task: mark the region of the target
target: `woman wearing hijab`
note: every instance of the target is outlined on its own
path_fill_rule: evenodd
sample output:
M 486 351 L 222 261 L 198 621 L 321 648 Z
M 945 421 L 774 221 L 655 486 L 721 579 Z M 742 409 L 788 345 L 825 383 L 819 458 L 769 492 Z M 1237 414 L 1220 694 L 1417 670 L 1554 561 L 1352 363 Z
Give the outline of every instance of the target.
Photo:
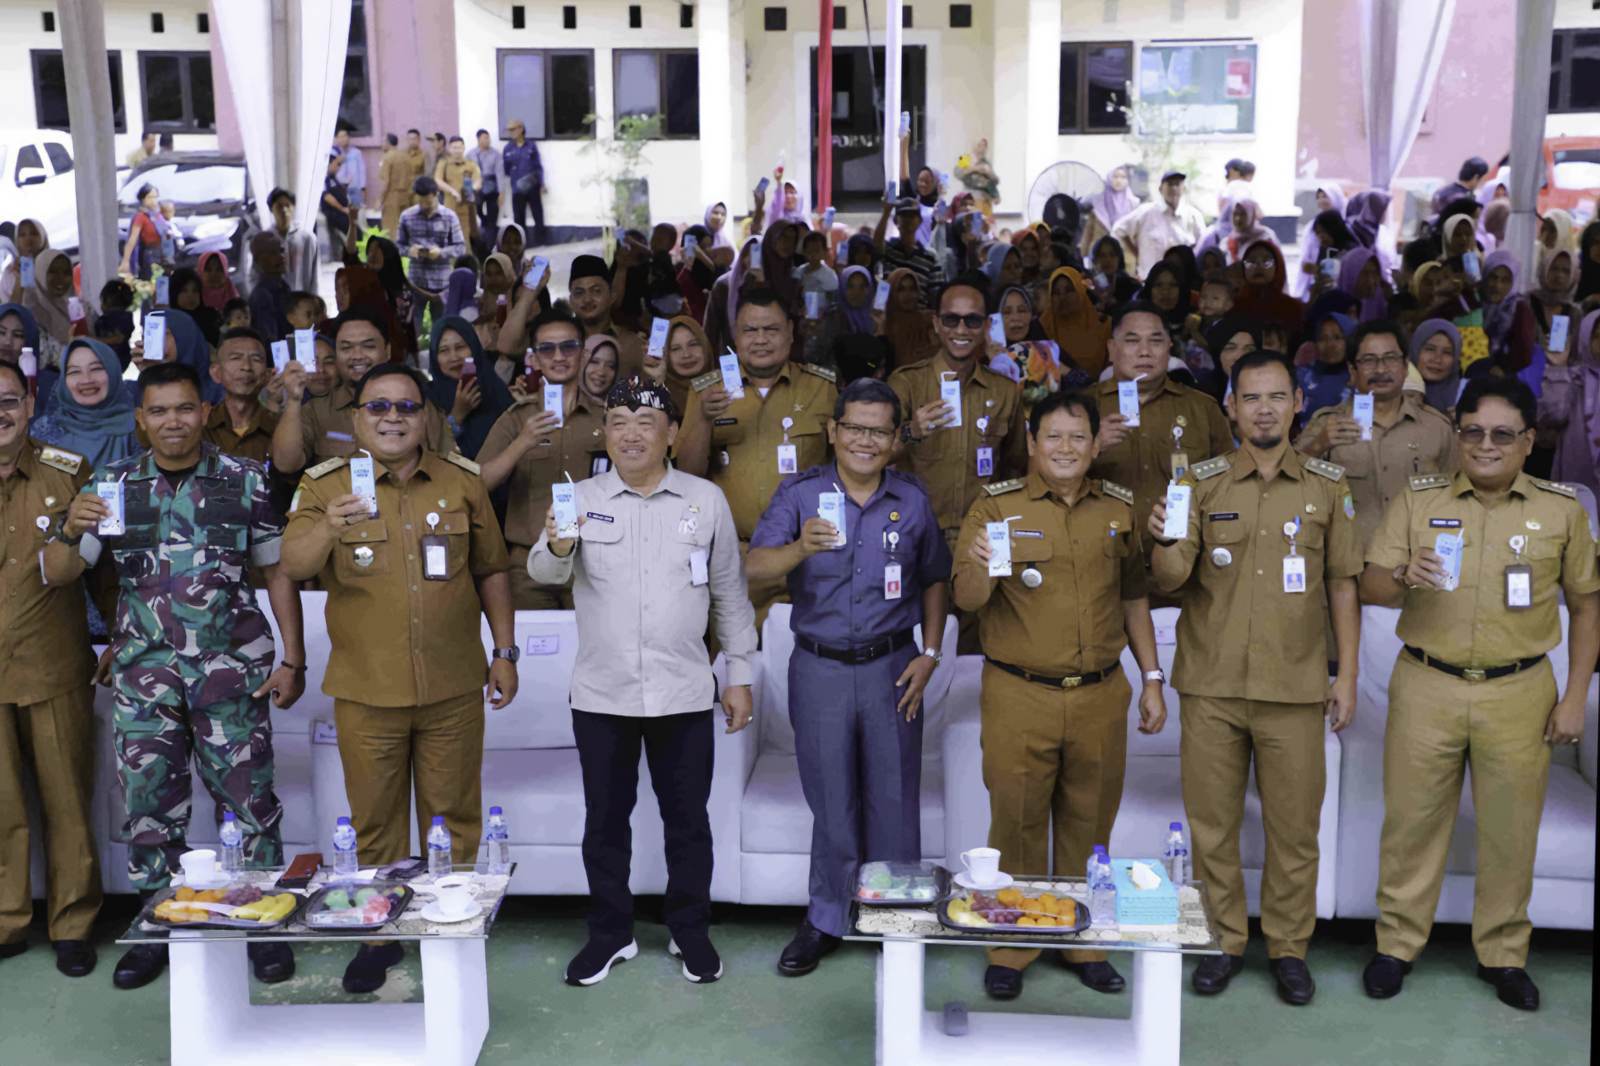
M 1358 301 L 1356 317 L 1358 323 L 1387 317 L 1387 299 L 1378 258 L 1371 248 L 1363 246 L 1349 250 L 1339 259 L 1338 289 Z
M 1526 297 L 1517 293 L 1519 266 L 1517 257 L 1509 251 L 1500 250 L 1491 253 L 1485 258 L 1482 271 L 1483 279 L 1479 286 L 1483 316 L 1483 329 L 1488 341 L 1490 355 L 1503 372 L 1514 373 L 1527 364 L 1536 335 L 1535 321 Z
M 1542 247 L 1541 254 L 1548 254 L 1560 250 L 1570 250 L 1573 246 L 1572 236 L 1574 224 L 1570 214 L 1563 209 L 1553 208 L 1542 216 L 1539 234 L 1539 243 Z
M 793 275 L 801 238 L 806 229 L 803 224 L 779 218 L 770 225 L 761 239 L 760 252 L 763 271 L 767 286 L 777 293 L 793 321 L 804 322 L 804 301 L 800 282 Z
M 577 380 L 578 390 L 584 402 L 592 410 L 605 411 L 606 398 L 618 378 L 619 357 L 616 341 L 607 334 L 596 334 L 588 337 L 584 344 L 584 353 Z
M 446 412 L 459 450 L 468 458 L 476 458 L 492 426 L 515 402 L 509 389 L 490 363 L 471 323 L 461 316 L 446 316 L 434 325 L 430 344 L 432 374 L 425 382 L 425 396 L 439 411 Z
M 671 253 L 665 250 L 652 253 L 648 268 L 645 297 L 647 310 L 650 317 L 672 318 L 684 312 L 686 303 L 685 298 L 677 279 L 677 272 L 672 262 Z
M 1313 321 L 1311 333 L 1314 356 L 1310 363 L 1297 369 L 1298 384 L 1304 397 L 1303 411 L 1298 417 L 1301 425 L 1307 424 L 1314 413 L 1322 408 L 1336 406 L 1349 398 L 1351 373 L 1346 354 L 1346 339 L 1356 327 L 1355 321 L 1340 312 L 1328 312 Z
M 210 372 L 212 350 L 198 324 L 188 313 L 174 308 L 164 310 L 167 335 L 172 338 L 176 349 L 176 360 L 193 368 L 200 377 L 202 400 L 214 406 L 222 402 L 226 394 L 222 386 L 213 381 Z M 146 361 L 161 361 L 165 353 L 143 353 Z
M 1342 224 L 1347 203 L 1343 190 L 1335 183 L 1316 187 L 1315 194 L 1317 213 L 1301 233 L 1301 268 L 1290 288 L 1291 294 L 1302 299 L 1306 299 L 1317 272 L 1318 265 L 1323 257 L 1323 246 L 1317 231 L 1317 226 L 1325 212 L 1333 211 Z M 1351 235 L 1351 244 L 1356 243 Z
M 1600 220 L 1587 225 L 1580 236 L 1578 258 L 1578 284 L 1573 299 L 1591 310 L 1596 302 L 1600 302 Z M 1595 297 L 1597 301 L 1591 301 L 1590 297 Z
M 703 220 L 704 225 L 710 236 L 710 246 L 708 250 L 725 247 L 730 249 L 734 247 L 733 241 L 727 231 L 727 209 L 725 203 L 719 201 L 709 206 L 705 211 Z
M 1576 344 L 1568 344 L 1568 352 L 1548 354 L 1542 377 L 1538 408 L 1538 429 L 1540 439 L 1550 439 L 1553 450 L 1549 479 L 1566 483 L 1581 483 L 1600 497 L 1600 342 L 1597 338 L 1600 314 L 1598 310 L 1589 312 L 1576 330 Z M 1569 356 L 1575 346 L 1575 356 Z
M 1098 379 L 1108 360 L 1107 344 L 1111 335 L 1111 320 L 1097 309 L 1085 281 L 1079 272 L 1069 267 L 1060 267 L 1050 278 L 1049 302 L 1040 311 L 1039 321 L 1045 336 L 1059 346 L 1061 363 L 1064 367 L 1069 359 L 1093 379 Z
M 509 223 L 500 230 L 497 242 L 497 250 L 506 255 L 513 265 L 514 273 L 520 278 L 522 272 L 526 246 L 526 239 L 524 229 L 517 223 Z
M 222 322 L 221 314 L 203 302 L 203 284 L 200 275 L 191 268 L 180 268 L 171 275 L 169 291 L 172 307 L 182 311 L 194 319 L 209 345 L 214 348 L 220 341 Z
M 1352 295 L 1335 287 L 1325 292 L 1312 303 L 1307 313 L 1305 339 L 1294 354 L 1294 364 L 1298 367 L 1306 367 L 1317 361 L 1321 353 L 1319 338 L 1321 325 L 1330 314 L 1338 313 L 1358 323 L 1360 301 Z
M 758 287 L 764 283 L 764 272 L 760 256 L 762 237 L 753 236 L 746 239 L 738 252 L 731 269 L 716 279 L 707 302 L 703 325 L 714 352 L 718 355 L 732 347 L 732 324 L 735 320 L 739 297 L 744 291 Z
M 1479 239 L 1486 249 L 1492 252 L 1505 242 L 1506 228 L 1510 213 L 1510 204 L 1508 199 L 1492 200 L 1482 211 L 1479 221 Z
M 1577 283 L 1572 268 L 1573 254 L 1568 248 L 1559 248 L 1552 252 L 1545 252 L 1540 258 L 1538 285 L 1533 289 L 1529 303 L 1534 317 L 1537 334 L 1535 343 L 1548 350 L 1551 319 L 1559 316 L 1567 316 L 1569 321 L 1568 351 L 1572 346 L 1571 327 L 1580 321 L 1579 308 L 1571 301 Z
M 1109 311 L 1117 305 L 1131 300 L 1140 287 L 1139 282 L 1128 274 L 1123 250 L 1120 241 L 1108 236 L 1101 239 L 1094 245 L 1091 258 L 1094 281 L 1094 295 L 1100 310 Z M 1049 301 L 1041 301 L 1042 306 Z
M 0 289 L 6 300 L 15 301 L 21 299 L 22 290 L 21 277 L 21 259 L 32 259 L 49 246 L 48 234 L 42 224 L 34 219 L 24 219 L 16 224 L 10 243 L 15 253 L 11 262 L 6 268 L 4 281 L 0 283 Z
M 939 351 L 939 342 L 933 326 L 932 312 L 919 308 L 920 293 L 915 273 L 909 268 L 898 268 L 887 278 L 890 288 L 883 330 L 890 349 L 890 371 L 930 358 Z
M 1130 167 L 1125 164 L 1113 168 L 1101 193 L 1089 200 L 1090 214 L 1079 236 L 1078 245 L 1081 255 L 1088 256 L 1100 238 L 1108 236 L 1113 226 L 1124 216 L 1139 206 L 1140 201 L 1129 188 L 1130 178 Z
M 35 257 L 35 284 L 23 288 L 21 303 L 32 311 L 41 329 L 61 345 L 67 344 L 74 335 L 84 336 L 93 324 L 88 320 L 75 324 L 70 316 L 69 301 L 73 288 L 72 264 L 66 255 L 58 250 L 47 248 Z
M 228 301 L 239 298 L 239 293 L 230 275 L 230 264 L 226 255 L 219 251 L 209 251 L 200 256 L 197 268 L 202 284 L 201 300 L 220 315 Z
M 1181 337 L 1187 317 L 1191 308 L 1181 272 L 1174 264 L 1164 259 L 1153 266 L 1136 298 L 1150 301 L 1160 310 L 1162 319 L 1175 339 Z
M 1285 334 L 1286 350 L 1292 353 L 1298 345 L 1304 324 L 1305 304 L 1285 293 L 1287 274 L 1281 252 L 1274 241 L 1259 240 L 1247 247 L 1241 260 L 1244 266 L 1244 283 L 1235 298 L 1234 311 L 1282 326 Z
M 1007 288 L 1021 283 L 1022 267 L 1020 252 L 1014 245 L 996 242 L 988 246 L 982 271 L 989 280 L 992 305 L 998 307 L 998 296 Z
M 141 450 L 136 437 L 134 385 L 121 379 L 122 369 L 115 353 L 104 342 L 80 337 L 69 344 L 63 356 L 64 372 L 54 387 L 50 412 L 34 419 L 29 431 L 36 440 L 83 455 L 91 470 L 136 454 Z
M 772 192 L 772 201 L 767 213 L 767 222 L 768 228 L 779 222 L 785 222 L 805 224 L 809 218 L 803 193 L 792 181 L 777 181 Z
M 0 303 L 0 359 L 18 363 L 23 347 L 31 348 L 43 364 L 40 348 L 41 334 L 35 317 L 31 311 L 18 302 Z
M 1207 347 L 1213 363 L 1213 369 L 1204 376 L 1197 375 L 1197 386 L 1221 403 L 1228 391 L 1232 366 L 1239 357 L 1248 352 L 1260 349 L 1263 345 L 1262 324 L 1255 318 L 1239 313 L 1228 313 L 1218 319 L 1206 333 Z
M 1461 358 L 1461 340 L 1459 331 L 1445 319 L 1428 319 L 1419 324 L 1413 332 L 1409 348 L 1409 358 L 1423 381 L 1423 398 L 1426 405 L 1448 415 L 1455 407 L 1462 377 Z
M 871 235 L 864 233 L 857 233 L 850 236 L 846 244 L 846 264 L 864 266 L 876 276 L 878 265 L 877 247 Z
M 823 319 L 823 326 L 828 339 L 825 357 L 818 361 L 824 366 L 833 368 L 840 388 L 859 377 L 885 377 L 892 358 L 887 342 L 880 334 L 880 321 L 887 317 L 873 311 L 872 304 L 877 284 L 867 267 L 852 265 L 845 268 L 840 277 L 840 299 Z
M 475 308 L 470 307 L 474 302 L 478 284 L 477 273 L 469 267 L 458 266 L 448 275 L 444 298 L 444 315 L 448 317 L 460 317 L 464 310 L 470 308 L 469 313 L 475 313 Z
M 662 357 L 658 359 L 646 354 L 643 369 L 644 376 L 663 384 L 672 396 L 680 411 L 685 410 L 691 392 L 693 379 L 714 368 L 709 341 L 699 323 L 689 316 L 676 316 L 669 321 L 666 341 Z

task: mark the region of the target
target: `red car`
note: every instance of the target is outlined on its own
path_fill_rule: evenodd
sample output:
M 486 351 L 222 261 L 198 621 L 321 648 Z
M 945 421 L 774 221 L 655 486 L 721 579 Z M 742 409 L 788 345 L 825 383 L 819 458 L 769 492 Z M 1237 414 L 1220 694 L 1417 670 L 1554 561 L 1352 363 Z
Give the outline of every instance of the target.
M 1543 178 L 1536 208 L 1541 216 L 1552 208 L 1565 209 L 1579 226 L 1595 217 L 1597 199 L 1600 195 L 1600 137 L 1559 137 L 1546 139 L 1543 144 Z M 1509 165 L 1502 164 L 1485 184 L 1506 183 L 1509 190 Z

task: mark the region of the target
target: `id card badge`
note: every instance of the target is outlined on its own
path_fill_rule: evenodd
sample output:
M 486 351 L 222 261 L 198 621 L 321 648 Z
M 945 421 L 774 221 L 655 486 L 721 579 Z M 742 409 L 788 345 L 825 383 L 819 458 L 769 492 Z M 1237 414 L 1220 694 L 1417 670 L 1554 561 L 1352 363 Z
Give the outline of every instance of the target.
M 351 494 L 363 497 L 367 502 L 370 516 L 376 516 L 378 512 L 376 497 L 375 468 L 374 460 L 369 456 L 354 456 L 349 459 L 351 478 Z
M 552 484 L 554 518 L 559 539 L 572 539 L 577 537 L 579 532 L 576 504 L 576 485 L 569 480 Z
M 781 476 L 798 473 L 797 452 L 797 445 L 785 443 L 777 446 L 777 455 L 778 471 Z
M 719 368 L 721 373 L 723 386 L 730 399 L 739 399 L 744 397 L 744 390 L 738 356 L 730 350 L 719 358 Z
M 426 535 L 421 538 L 424 562 L 424 580 L 441 581 L 448 580 L 449 575 L 448 560 L 448 545 L 445 537 L 436 535 Z
M 1555 352 L 1565 352 L 1567 348 L 1570 323 L 1569 317 L 1564 315 L 1553 316 L 1550 322 L 1548 350 Z
M 97 495 L 110 511 L 109 515 L 98 523 L 97 534 L 101 536 L 120 536 L 125 532 L 124 517 L 124 483 L 120 481 L 98 483 L 96 488 Z
M 1360 440 L 1369 441 L 1373 439 L 1374 410 L 1374 396 L 1370 393 L 1365 394 L 1357 394 L 1352 397 L 1352 417 L 1360 427 Z
M 1166 498 L 1166 513 L 1163 528 L 1163 537 L 1169 540 L 1182 540 L 1186 538 L 1189 530 L 1189 523 L 1193 486 L 1176 484 L 1170 484 L 1167 489 Z
M 961 385 L 953 371 L 946 371 L 941 374 L 940 387 L 941 399 L 951 407 L 953 414 L 953 420 L 946 424 L 945 428 L 961 427 L 962 423 L 962 412 Z
M 652 321 L 647 353 L 650 357 L 659 359 L 663 357 L 670 327 L 670 320 L 658 317 Z
M 994 472 L 993 448 L 989 446 L 982 446 L 977 449 L 976 472 L 978 477 L 992 477 Z
M 885 599 L 892 600 L 900 599 L 902 595 L 902 564 L 886 564 L 884 572 L 884 593 Z
M 1446 571 L 1446 579 L 1444 591 L 1453 591 L 1458 588 L 1461 570 L 1463 538 L 1459 535 L 1450 533 L 1440 533 L 1436 538 L 1434 549 Z
M 834 550 L 843 549 L 847 543 L 847 527 L 845 513 L 845 494 L 841 491 L 820 493 L 818 503 L 818 516 L 833 525 L 838 531 L 838 536 L 833 546 Z
M 1512 564 L 1505 568 L 1506 605 L 1508 610 L 1526 610 L 1532 607 L 1531 586 L 1531 567 L 1526 564 Z
M 164 314 L 158 312 L 147 315 L 143 321 L 143 357 L 148 361 L 159 362 L 163 360 L 167 325 Z
M 280 340 L 271 343 L 271 350 L 275 372 L 280 373 L 285 370 L 291 361 L 289 341 Z
M 1140 425 L 1140 408 L 1137 381 L 1122 381 L 1117 384 L 1120 413 L 1124 416 L 1127 426 L 1136 427 Z
M 1305 593 L 1307 589 L 1307 579 L 1306 558 L 1297 554 L 1291 554 L 1283 558 L 1283 587 L 1285 593 Z
M 691 573 L 691 583 L 695 586 L 703 586 L 709 583 L 708 567 L 708 550 L 703 548 L 697 548 L 692 550 L 689 557 Z
M 294 357 L 296 362 L 300 363 L 307 373 L 315 373 L 317 369 L 317 360 L 315 348 L 315 331 L 310 329 L 295 329 L 294 334 Z
M 543 387 L 543 405 L 545 413 L 556 415 L 556 427 L 564 427 L 564 386 L 560 384 L 553 384 L 546 382 Z

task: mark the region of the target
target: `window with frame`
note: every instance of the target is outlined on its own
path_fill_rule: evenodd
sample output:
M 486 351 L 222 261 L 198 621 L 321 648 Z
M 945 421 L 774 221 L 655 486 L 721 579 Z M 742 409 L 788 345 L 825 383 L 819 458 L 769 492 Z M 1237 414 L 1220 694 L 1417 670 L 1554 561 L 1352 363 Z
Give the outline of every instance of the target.
M 346 129 L 355 137 L 370 136 L 372 132 L 371 99 L 368 77 L 366 20 L 363 0 L 353 0 L 337 127 Z
M 61 50 L 37 50 L 31 50 L 31 59 L 37 128 L 71 130 L 63 59 Z M 127 126 L 120 51 L 107 50 L 114 126 L 115 133 L 127 133 Z
M 646 117 L 654 115 L 661 117 L 660 138 L 697 139 L 699 132 L 699 114 L 698 53 L 694 50 L 619 50 L 614 53 L 614 98 L 617 117 L 631 116 Z
M 210 52 L 152 52 L 140 51 L 138 55 L 145 128 L 161 132 L 184 133 L 215 133 L 215 116 Z
M 1576 113 L 1600 111 L 1600 29 L 1558 29 L 1553 32 L 1548 105 L 1548 113 Z
M 1151 44 L 1139 49 L 1139 102 L 1159 108 L 1170 130 L 1183 135 L 1225 135 L 1254 133 L 1255 90 L 1257 45 L 1245 43 L 1227 42 L 1212 44 Z
M 1132 78 L 1132 42 L 1063 42 L 1061 46 L 1059 134 L 1099 133 L 1122 133 L 1127 131 L 1128 86 Z
M 500 131 L 502 135 L 513 118 L 522 121 L 530 140 L 579 139 L 593 135 L 588 117 L 594 113 L 593 50 L 499 49 L 497 53 L 498 109 Z

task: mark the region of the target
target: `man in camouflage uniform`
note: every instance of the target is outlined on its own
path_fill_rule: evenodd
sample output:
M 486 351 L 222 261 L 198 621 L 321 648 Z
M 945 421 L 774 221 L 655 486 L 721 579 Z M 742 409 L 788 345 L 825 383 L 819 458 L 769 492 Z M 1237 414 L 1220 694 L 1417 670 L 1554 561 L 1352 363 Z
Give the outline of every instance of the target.
M 281 864 L 281 806 L 272 789 L 272 747 L 267 692 L 275 692 L 278 707 L 290 707 L 304 689 L 304 655 L 298 594 L 277 566 L 283 522 L 272 509 L 264 467 L 251 460 L 227 456 L 201 439 L 209 414 L 193 368 L 168 362 L 147 368 L 140 376 L 142 403 L 137 416 L 152 450 L 96 470 L 84 494 L 75 496 L 59 536 L 46 549 L 44 565 L 48 582 L 69 582 L 107 553 L 119 582 L 109 668 L 116 695 L 116 739 L 128 815 L 130 881 L 144 894 L 166 886 L 184 846 L 191 805 L 189 753 L 194 750 L 207 791 L 241 824 L 247 864 Z M 117 987 L 138 987 L 157 977 L 166 962 L 165 945 L 140 945 L 125 955 L 114 976 Z M 286 659 L 274 670 L 272 634 L 246 573 L 250 565 L 263 567 L 275 616 L 284 635 Z M 293 973 L 293 959 L 285 946 L 251 945 L 258 978 L 283 980 Z M 112 513 L 96 491 L 108 482 L 122 485 L 124 530 L 99 534 L 99 523 Z

